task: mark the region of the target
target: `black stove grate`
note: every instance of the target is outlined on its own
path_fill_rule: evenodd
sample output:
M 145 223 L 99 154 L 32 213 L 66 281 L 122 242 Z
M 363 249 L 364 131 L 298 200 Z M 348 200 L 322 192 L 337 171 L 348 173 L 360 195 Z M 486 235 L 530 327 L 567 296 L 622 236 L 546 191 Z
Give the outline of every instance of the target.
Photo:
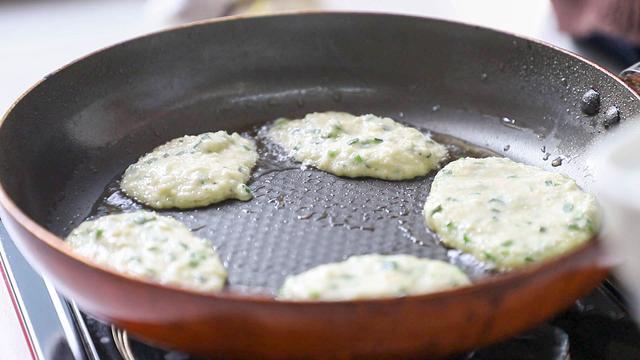
M 594 360 L 640 360 L 640 332 L 631 318 L 624 305 L 603 285 L 588 296 L 578 301 L 567 311 L 551 321 L 504 342 L 457 357 L 451 360 Z M 156 348 L 127 337 L 129 347 L 132 357 L 123 356 L 119 350 L 112 331 L 112 327 L 83 313 L 83 320 L 87 327 L 100 359 L 149 360 L 180 360 L 195 359 L 183 353 Z

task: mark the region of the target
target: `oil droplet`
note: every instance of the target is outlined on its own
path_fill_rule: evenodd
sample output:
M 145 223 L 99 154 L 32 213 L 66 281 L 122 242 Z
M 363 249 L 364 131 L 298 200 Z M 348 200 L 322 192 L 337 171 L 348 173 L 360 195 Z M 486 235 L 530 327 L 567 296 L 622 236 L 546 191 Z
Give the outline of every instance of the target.
M 432 112 L 438 112 L 436 111 L 440 110 L 440 105 L 436 104 L 437 105 L 432 106 Z
M 487 80 L 488 76 L 486 73 L 482 73 L 480 77 L 481 80 L 483 81 Z
M 311 213 L 310 213 L 299 215 L 297 217 L 298 220 L 306 220 L 311 218 L 314 214 L 312 211 Z
M 511 119 L 507 117 L 502 117 L 502 119 L 501 119 L 503 124 L 508 126 L 511 125 L 515 125 L 516 123 L 515 119 Z

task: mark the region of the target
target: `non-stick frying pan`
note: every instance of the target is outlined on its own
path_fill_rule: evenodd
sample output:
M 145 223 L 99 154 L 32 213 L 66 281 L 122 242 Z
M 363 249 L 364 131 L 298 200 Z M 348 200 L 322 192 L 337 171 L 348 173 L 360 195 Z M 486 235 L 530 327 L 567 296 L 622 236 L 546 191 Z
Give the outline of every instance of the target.
M 135 279 L 96 265 L 71 253 L 61 239 L 87 216 L 130 210 L 140 206 L 117 191 L 117 181 L 122 171 L 142 154 L 173 137 L 222 129 L 256 135 L 260 126 L 277 117 L 297 117 L 313 111 L 335 110 L 389 116 L 429 132 L 450 146 L 454 156 L 483 156 L 492 153 L 569 175 L 589 191 L 590 179 L 585 157 L 586 146 L 606 134 L 603 112 L 613 105 L 618 108 L 623 122 L 640 113 L 640 100 L 623 82 L 595 65 L 551 46 L 479 27 L 423 18 L 372 14 L 312 13 L 205 22 L 138 38 L 88 56 L 46 77 L 12 106 L 0 128 L 0 169 L 2 218 L 16 243 L 32 264 L 84 310 L 153 343 L 204 355 L 237 358 L 345 358 L 445 356 L 494 342 L 545 320 L 597 285 L 607 274 L 597 239 L 559 259 L 508 274 L 494 274 L 469 257 L 443 247 L 425 227 L 420 212 L 433 175 L 404 182 L 340 178 L 312 169 L 304 169 L 277 156 L 278 149 L 261 142 L 261 161 L 251 181 L 256 198 L 248 202 L 229 201 L 198 210 L 167 211 L 213 242 L 229 270 L 229 289 L 219 294 L 204 294 Z M 476 279 L 474 286 L 440 293 L 394 299 L 333 302 L 278 302 L 271 297 L 286 276 L 316 265 L 374 251 L 378 253 L 408 253 L 455 262 Z M 600 114 L 586 117 L 580 110 L 581 95 L 593 87 L 601 94 Z

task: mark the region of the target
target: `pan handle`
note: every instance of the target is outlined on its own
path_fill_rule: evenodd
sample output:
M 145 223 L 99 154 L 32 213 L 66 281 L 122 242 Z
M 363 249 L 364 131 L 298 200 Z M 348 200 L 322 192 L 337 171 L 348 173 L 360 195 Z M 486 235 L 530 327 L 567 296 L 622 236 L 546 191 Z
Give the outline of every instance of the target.
M 619 75 L 620 78 L 637 93 L 640 93 L 640 62 L 635 64 L 622 71 Z

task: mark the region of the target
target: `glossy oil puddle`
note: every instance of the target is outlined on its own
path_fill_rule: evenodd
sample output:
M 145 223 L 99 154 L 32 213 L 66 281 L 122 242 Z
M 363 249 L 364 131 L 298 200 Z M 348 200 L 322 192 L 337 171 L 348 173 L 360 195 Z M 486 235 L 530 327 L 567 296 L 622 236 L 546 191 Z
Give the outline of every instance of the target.
M 408 181 L 387 181 L 367 178 L 353 179 L 339 177 L 308 167 L 304 167 L 288 158 L 279 147 L 264 138 L 264 132 L 257 128 L 242 134 L 256 139 L 260 156 L 249 183 L 255 198 L 247 202 L 232 200 L 193 210 L 167 210 L 158 212 L 171 216 L 184 223 L 199 236 L 211 240 L 229 272 L 229 288 L 237 291 L 275 293 L 287 275 L 298 273 L 319 264 L 344 260 L 349 256 L 372 253 L 389 254 L 412 254 L 417 256 L 448 261 L 460 266 L 472 278 L 487 276 L 488 270 L 472 257 L 444 247 L 425 226 L 422 209 L 436 172 Z M 94 217 L 143 209 L 151 210 L 124 195 L 119 188 L 120 174 L 109 183 L 91 211 L 90 217 Z M 450 156 L 447 162 L 463 157 L 477 157 L 496 156 L 494 152 L 472 145 L 452 136 L 433 133 L 433 139 L 447 146 Z

